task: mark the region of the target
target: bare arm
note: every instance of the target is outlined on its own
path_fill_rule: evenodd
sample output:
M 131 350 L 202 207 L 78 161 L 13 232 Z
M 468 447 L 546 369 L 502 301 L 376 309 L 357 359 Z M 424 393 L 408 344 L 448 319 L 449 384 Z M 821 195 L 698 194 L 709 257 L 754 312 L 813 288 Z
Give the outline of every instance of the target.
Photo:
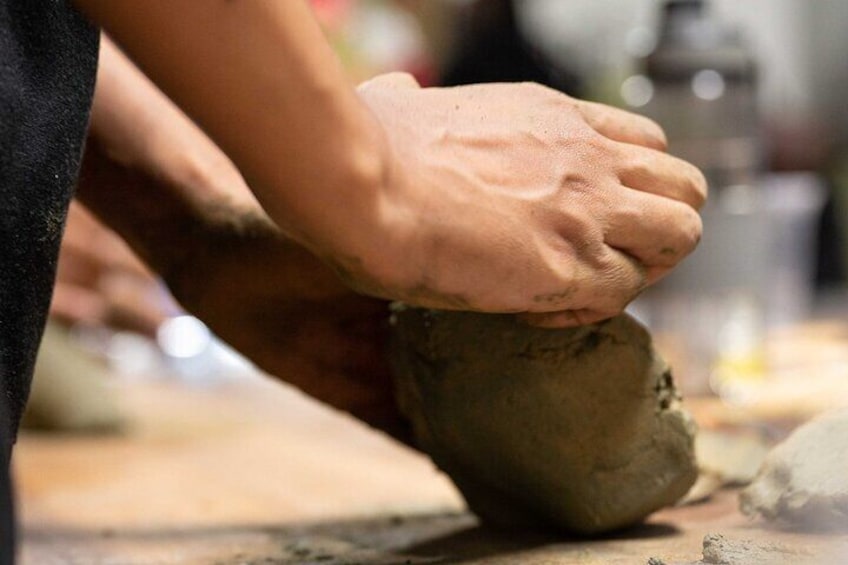
M 532 322 L 547 325 L 586 323 L 617 314 L 645 286 L 662 276 L 694 248 L 702 227 L 697 212 L 706 194 L 705 180 L 695 168 L 664 153 L 663 131 L 647 119 L 599 105 L 582 102 L 533 84 L 495 85 L 423 90 L 407 79 L 385 78 L 367 84 L 357 92 L 350 88 L 303 0 L 276 2 L 253 0 L 75 0 L 82 9 L 111 32 L 162 88 L 208 132 L 233 160 L 273 221 L 341 272 L 352 286 L 366 293 L 429 307 L 526 313 Z
M 78 0 L 77 4 L 107 29 L 167 94 L 192 116 L 236 163 L 267 211 L 281 227 L 302 241 L 325 248 L 329 243 L 315 239 L 349 237 L 361 231 L 339 224 L 337 216 L 324 213 L 328 207 L 350 210 L 351 219 L 374 215 L 375 209 L 374 175 L 381 175 L 385 149 L 379 126 L 355 94 L 304 0 L 288 0 L 283 2 L 170 0 L 163 1 Z
M 261 210 L 230 160 L 108 41 L 104 40 L 89 137 L 76 196 L 129 242 L 135 251 L 164 278 L 182 305 L 205 321 L 215 332 L 270 373 L 337 408 L 349 412 L 368 423 L 403 439 L 406 427 L 397 412 L 383 352 L 383 335 L 388 306 L 382 301 L 357 295 L 348 290 L 329 268 L 302 247 L 283 235 Z

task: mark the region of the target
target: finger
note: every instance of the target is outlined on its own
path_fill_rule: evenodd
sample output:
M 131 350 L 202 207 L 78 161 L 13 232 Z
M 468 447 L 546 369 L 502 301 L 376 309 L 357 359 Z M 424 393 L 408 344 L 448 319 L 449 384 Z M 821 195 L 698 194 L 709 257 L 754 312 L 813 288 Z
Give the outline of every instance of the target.
M 567 310 L 556 312 L 533 313 L 531 312 L 523 313 L 518 315 L 519 319 L 527 324 L 535 327 L 553 329 L 559 329 L 573 327 L 595 323 L 608 319 L 611 315 L 586 309 L 578 310 Z
M 654 284 L 663 278 L 673 270 L 673 267 L 669 266 L 657 266 L 653 267 L 646 268 L 646 285 L 650 286 Z
M 597 273 L 594 279 L 597 283 L 595 287 L 589 286 L 586 290 L 590 291 L 590 295 L 585 299 L 579 300 L 575 303 L 585 309 L 606 313 L 607 317 L 611 317 L 622 312 L 626 307 L 648 285 L 648 276 L 646 266 L 633 256 L 611 247 L 607 247 L 605 253 L 597 267 Z
M 104 320 L 107 306 L 103 297 L 87 288 L 69 284 L 59 284 L 55 286 L 50 308 L 50 314 L 65 322 L 71 324 L 79 323 L 92 324 L 100 323 Z
M 149 288 L 132 288 L 132 283 L 126 288 L 111 291 L 108 296 L 108 308 L 104 321 L 110 326 L 118 329 L 129 330 L 145 335 L 154 336 L 157 329 L 168 317 L 163 305 L 152 296 Z
M 584 311 L 602 312 L 609 318 L 622 311 L 631 300 L 636 297 L 647 284 L 647 269 L 634 257 L 601 243 L 598 248 L 582 252 L 585 256 L 578 258 L 580 265 L 577 269 L 569 268 L 570 273 L 562 278 L 569 278 L 575 282 L 565 291 L 535 297 L 534 303 L 527 311 L 531 313 L 546 313 L 570 311 L 578 316 L 572 324 L 589 323 L 582 316 Z M 563 263 L 572 263 L 574 259 L 570 258 Z
M 662 151 L 667 148 L 667 141 L 664 131 L 657 123 L 645 117 L 603 104 L 578 100 L 578 110 L 589 125 L 599 133 L 612 140 L 630 144 L 638 145 Z
M 700 239 L 702 232 L 702 220 L 694 209 L 681 202 L 622 187 L 622 195 L 617 206 L 609 212 L 606 221 L 604 240 L 606 244 L 635 258 L 649 269 L 659 267 L 671 268 L 694 250 Z M 648 277 L 650 284 L 658 273 L 651 273 Z
M 78 248 L 72 245 L 67 245 L 63 243 L 58 262 L 56 280 L 94 288 L 103 271 L 103 266 L 97 257 L 81 248 Z
M 103 261 L 109 271 L 126 273 L 139 278 L 155 280 L 155 277 L 147 267 L 129 247 L 123 241 L 116 238 L 109 238 L 99 250 Z
M 685 161 L 665 153 L 649 149 L 622 145 L 623 154 L 620 159 L 623 165 L 619 173 L 619 179 L 624 185 L 634 189 L 662 196 L 685 203 L 699 210 L 706 200 L 708 189 L 706 179 L 699 169 Z

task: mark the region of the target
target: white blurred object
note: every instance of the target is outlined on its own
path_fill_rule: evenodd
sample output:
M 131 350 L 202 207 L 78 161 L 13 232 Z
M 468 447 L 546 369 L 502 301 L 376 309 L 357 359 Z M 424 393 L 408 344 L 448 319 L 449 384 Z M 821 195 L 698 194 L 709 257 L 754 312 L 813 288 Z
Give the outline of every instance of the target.
M 692 92 L 699 98 L 706 101 L 712 101 L 717 100 L 723 96 L 726 88 L 725 80 L 721 73 L 711 69 L 705 69 L 696 73 L 692 80 Z
M 654 93 L 654 88 L 652 80 L 643 74 L 637 74 L 629 77 L 623 81 L 620 90 L 621 97 L 627 105 L 633 108 L 639 108 L 644 106 L 652 100 Z
M 171 318 L 161 324 L 157 331 L 156 340 L 164 354 L 175 359 L 187 359 L 199 356 L 210 346 L 212 335 L 207 326 L 195 317 L 187 315 L 179 315 Z
M 154 339 L 129 331 L 114 331 L 106 327 L 76 326 L 72 329 L 72 337 L 80 347 L 106 360 L 111 371 L 118 376 L 130 378 L 175 378 L 195 384 L 204 384 L 255 374 L 259 371 L 252 363 L 228 345 L 216 337 L 202 321 L 190 315 L 180 314 L 171 317 L 161 324 Z
M 198 319 L 188 314 L 173 317 L 162 323 L 157 332 L 156 342 L 162 353 L 165 365 L 170 371 L 185 380 L 195 382 L 205 382 L 227 377 L 238 376 L 254 372 L 254 367 L 250 362 L 227 345 L 215 337 L 206 325 Z
M 422 56 L 426 49 L 425 42 L 418 23 L 412 15 L 389 4 L 365 5 L 356 15 L 351 24 L 349 32 L 353 41 L 370 64 L 381 72 L 404 69 Z
M 147 377 L 161 373 L 162 363 L 160 352 L 155 343 L 143 335 L 128 331 L 119 331 L 111 334 L 104 343 L 104 353 L 111 369 L 121 376 L 130 377 Z

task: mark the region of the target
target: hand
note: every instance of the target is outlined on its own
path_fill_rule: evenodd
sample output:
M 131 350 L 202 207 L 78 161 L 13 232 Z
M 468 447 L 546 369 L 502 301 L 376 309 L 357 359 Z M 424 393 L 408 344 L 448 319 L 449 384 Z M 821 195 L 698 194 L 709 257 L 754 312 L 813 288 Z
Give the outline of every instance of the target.
M 120 234 L 149 266 L 161 275 L 181 305 L 204 321 L 216 334 L 269 373 L 297 387 L 312 396 L 404 440 L 406 427 L 395 405 L 383 343 L 388 313 L 386 301 L 357 295 L 342 284 L 326 265 L 281 233 L 254 198 L 243 177 L 222 151 L 151 83 L 104 36 L 91 122 L 77 193 L 82 202 Z
M 261 205 L 276 225 L 328 261 L 355 287 L 374 295 L 431 307 L 525 313 L 536 323 L 555 325 L 584 323 L 616 314 L 644 287 L 672 267 L 694 247 L 702 229 L 696 211 L 706 193 L 702 176 L 691 167 L 662 153 L 663 135 L 652 122 L 607 107 L 580 102 L 540 86 L 525 84 L 480 85 L 450 89 L 421 89 L 410 79 L 381 78 L 353 91 L 304 2 L 167 2 L 75 0 L 75 5 L 115 37 L 186 112 L 190 113 L 244 174 Z
M 385 346 L 389 305 L 385 301 L 355 294 L 342 283 L 332 270 L 302 247 L 284 236 L 256 203 L 245 197 L 250 193 L 234 169 L 216 167 L 214 176 L 192 174 L 186 184 L 168 177 L 181 167 L 151 172 L 119 163 L 101 146 L 101 138 L 89 138 L 84 158 L 79 191 L 87 203 L 109 218 L 151 265 L 155 266 L 182 307 L 204 321 L 213 332 L 267 372 L 338 409 L 343 410 L 401 440 L 408 441 L 406 424 L 395 405 Z M 175 119 L 168 127 L 175 129 L 180 122 Z M 221 178 L 229 179 L 226 185 L 217 184 Z
M 299 388 L 308 394 L 402 440 L 408 441 L 406 422 L 396 408 L 385 346 L 389 309 L 386 301 L 358 295 L 347 288 L 329 268 L 302 247 L 283 236 L 259 209 L 249 212 L 235 208 L 228 211 L 218 206 L 213 221 L 207 222 L 198 245 L 189 245 L 182 261 L 167 273 L 166 282 L 181 304 L 204 321 L 218 335 L 266 371 Z
M 153 275 L 114 232 L 105 227 L 76 202 L 71 202 L 59 256 L 56 279 L 50 310 L 51 316 L 68 325 L 79 324 L 134 331 L 149 336 L 154 336 L 160 323 L 177 309 Z
M 697 168 L 662 152 L 666 144 L 662 129 L 647 119 L 602 105 L 579 101 L 536 84 L 503 84 L 421 89 L 408 74 L 382 76 L 360 86 L 359 93 L 385 129 L 394 159 L 380 206 L 380 223 L 361 228 L 382 231 L 381 246 L 329 257 L 350 284 L 368 293 L 435 308 L 524 313 L 527 320 L 538 325 L 565 326 L 597 321 L 618 314 L 646 286 L 664 275 L 696 246 L 702 231 L 697 211 L 706 197 L 706 182 Z

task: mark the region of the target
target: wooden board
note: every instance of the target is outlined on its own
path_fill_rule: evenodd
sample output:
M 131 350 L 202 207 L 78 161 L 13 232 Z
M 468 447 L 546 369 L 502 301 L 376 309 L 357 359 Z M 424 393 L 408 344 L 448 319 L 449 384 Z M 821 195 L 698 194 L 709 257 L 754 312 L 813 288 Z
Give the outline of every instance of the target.
M 841 546 L 845 539 L 765 529 L 738 514 L 734 492 L 725 492 L 707 504 L 662 511 L 641 528 L 596 541 L 483 530 L 464 508 L 452 486 L 425 457 L 399 446 L 342 415 L 324 409 L 290 389 L 257 377 L 200 388 L 167 381 L 119 383 L 130 425 L 125 435 L 81 437 L 24 433 L 15 454 L 23 530 L 23 564 L 77 563 L 83 564 L 240 563 L 570 563 L 645 563 L 653 555 L 669 563 L 696 561 L 704 534 L 717 531 L 739 539 L 774 540 L 817 553 Z

